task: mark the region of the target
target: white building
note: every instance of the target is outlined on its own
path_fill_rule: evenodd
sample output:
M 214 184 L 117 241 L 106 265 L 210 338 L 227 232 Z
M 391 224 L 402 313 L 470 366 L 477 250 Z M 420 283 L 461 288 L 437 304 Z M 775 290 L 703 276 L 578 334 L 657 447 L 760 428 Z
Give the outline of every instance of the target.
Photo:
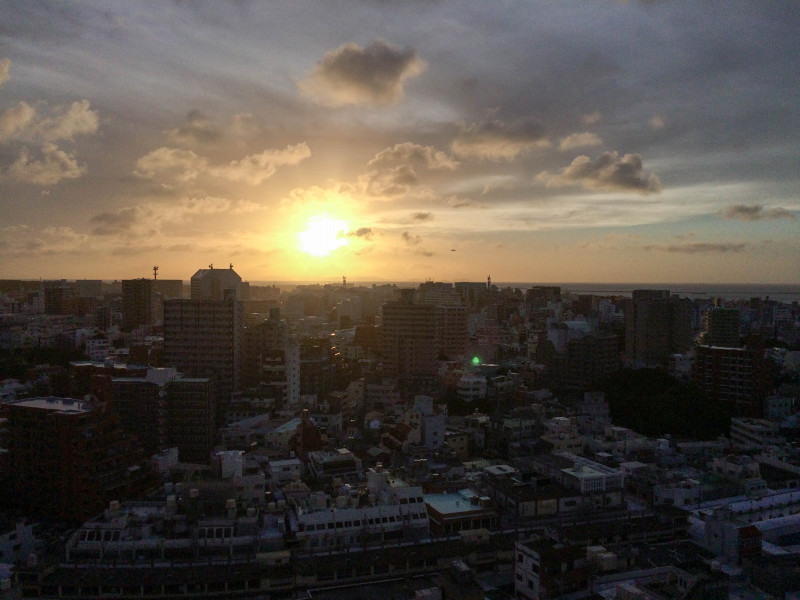
M 367 490 L 362 490 L 342 485 L 337 491 L 339 495 L 330 499 L 321 491 L 304 500 L 299 500 L 295 505 L 297 530 L 295 534 L 305 549 L 311 551 L 369 545 L 390 540 L 409 540 L 429 537 L 430 533 L 428 516 L 421 487 L 408 485 L 392 477 L 386 471 L 371 469 L 367 475 Z

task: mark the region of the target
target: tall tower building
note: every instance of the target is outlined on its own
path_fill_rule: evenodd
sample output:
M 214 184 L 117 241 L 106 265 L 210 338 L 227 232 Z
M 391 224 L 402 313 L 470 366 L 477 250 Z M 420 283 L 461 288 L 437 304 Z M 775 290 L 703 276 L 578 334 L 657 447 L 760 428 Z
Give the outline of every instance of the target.
M 624 306 L 626 331 L 625 345 L 626 363 L 634 367 L 667 367 L 671 354 L 684 352 L 692 346 L 692 334 L 690 304 L 686 301 L 671 297 L 668 290 L 634 290 L 632 299 L 627 301 Z
M 247 388 L 257 387 L 260 383 L 271 383 L 276 382 L 276 368 L 285 364 L 285 353 L 289 339 L 288 323 L 280 318 L 280 309 L 274 307 L 270 312 L 270 318 L 260 323 L 248 326 L 244 333 L 244 349 L 242 361 L 242 387 Z
M 399 301 L 388 302 L 382 307 L 383 365 L 385 376 L 397 379 L 400 391 L 405 395 L 411 395 L 428 390 L 436 377 L 437 364 L 436 333 L 436 306 L 431 304 L 419 304 L 415 302 L 414 290 L 401 290 L 402 295 Z
M 222 425 L 222 415 L 230 400 L 231 392 L 240 388 L 240 370 L 243 327 L 243 312 L 241 302 L 230 296 L 227 300 L 196 300 L 174 299 L 164 301 L 164 340 L 163 365 L 177 368 L 181 373 L 194 378 L 211 378 L 214 383 L 219 404 L 217 410 L 217 424 Z
M 739 335 L 740 323 L 739 310 L 732 308 L 721 308 L 717 307 L 709 311 L 708 316 L 708 330 L 705 337 L 705 345 L 732 348 L 739 347 Z
M 154 322 L 155 304 L 155 295 L 154 280 L 142 278 L 131 280 L 122 280 L 121 284 L 122 296 L 122 331 L 131 331 L 145 325 L 150 325 Z
M 200 269 L 191 277 L 190 299 L 195 300 L 216 300 L 220 301 L 232 297 L 238 300 L 242 300 L 242 279 L 233 269 L 232 265 L 227 269 L 214 269 L 211 264 L 208 269 Z

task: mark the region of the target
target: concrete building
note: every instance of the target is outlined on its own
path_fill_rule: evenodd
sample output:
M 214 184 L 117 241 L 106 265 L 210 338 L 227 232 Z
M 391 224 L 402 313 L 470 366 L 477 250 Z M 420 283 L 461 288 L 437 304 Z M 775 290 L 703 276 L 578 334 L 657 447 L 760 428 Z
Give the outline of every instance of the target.
M 151 368 L 144 377 L 125 377 L 112 379 L 112 406 L 125 430 L 139 439 L 146 453 L 151 455 L 170 447 L 176 447 L 183 461 L 207 464 L 216 439 L 215 413 L 217 404 L 213 382 L 207 378 L 189 378 L 181 376 L 174 368 Z
M 738 309 L 717 307 L 710 310 L 707 315 L 708 321 L 708 329 L 705 335 L 704 343 L 709 346 L 730 347 L 739 347 L 740 321 L 740 317 Z
M 382 307 L 383 370 L 386 377 L 398 380 L 399 389 L 403 395 L 410 395 L 432 389 L 436 382 L 437 362 L 435 305 L 414 303 L 414 290 L 400 290 L 404 293 L 400 301 L 388 302 Z
M 132 438 L 121 430 L 114 414 L 99 402 L 66 398 L 36 397 L 0 404 L 0 416 L 5 418 L 7 461 L 14 501 L 28 516 L 73 521 L 81 521 L 100 510 L 110 500 L 127 498 L 139 493 L 151 483 L 142 451 Z
M 670 354 L 686 352 L 692 344 L 691 312 L 689 302 L 670 295 L 669 290 L 634 290 L 632 298 L 624 303 L 626 340 L 625 341 L 625 363 L 634 367 L 657 367 L 667 369 Z
M 491 529 L 497 526 L 499 519 L 499 513 L 493 500 L 489 497 L 480 494 L 471 489 L 464 489 L 457 492 L 434 494 L 426 494 L 424 498 L 427 506 L 431 532 L 439 534 L 450 534 L 465 530 L 484 528 Z
M 742 348 L 734 347 L 721 347 L 702 345 L 697 346 L 693 374 L 693 383 L 711 398 L 729 405 L 735 416 L 758 417 L 762 416 L 763 404 L 768 388 L 768 372 L 764 354 L 763 344 L 753 339 L 749 345 Z
M 241 302 L 231 298 L 224 300 L 190 300 L 176 299 L 164 301 L 164 341 L 163 362 L 165 366 L 174 367 L 187 376 L 198 378 L 211 378 L 216 388 L 218 403 L 216 418 L 218 425 L 222 425 L 222 415 L 230 400 L 231 393 L 240 388 L 240 371 L 243 322 Z
M 582 546 L 574 544 L 564 544 L 548 538 L 536 538 L 515 543 L 514 581 L 516 597 L 525 600 L 560 597 L 585 590 L 588 582 L 589 572 L 586 556 L 586 549 Z
M 153 324 L 156 307 L 154 280 L 141 278 L 132 280 L 125 280 L 121 281 L 122 295 L 122 331 L 131 331 L 140 327 Z
M 212 300 L 221 301 L 232 297 L 238 300 L 242 300 L 242 278 L 233 270 L 232 265 L 227 269 L 214 269 L 212 264 L 208 269 L 200 269 L 192 276 L 190 284 L 190 299 L 195 300 Z
M 297 529 L 295 533 L 296 538 L 304 549 L 314 551 L 368 546 L 388 541 L 415 540 L 430 537 L 430 525 L 422 490 L 419 486 L 412 486 L 394 478 L 387 472 L 380 469 L 370 469 L 367 474 L 367 485 L 365 490 L 347 486 L 335 490 L 335 497 L 329 498 L 322 492 L 311 494 L 308 498 L 296 501 L 295 508 Z

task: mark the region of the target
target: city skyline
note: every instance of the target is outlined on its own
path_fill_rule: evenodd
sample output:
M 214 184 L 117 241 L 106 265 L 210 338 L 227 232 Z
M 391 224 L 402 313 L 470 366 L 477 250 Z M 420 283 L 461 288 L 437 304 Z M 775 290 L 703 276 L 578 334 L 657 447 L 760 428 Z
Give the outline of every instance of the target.
M 156 264 L 163 279 L 187 279 L 200 267 L 229 260 L 246 279 L 258 281 L 335 281 L 344 273 L 351 281 L 473 280 L 478 272 L 498 281 L 798 283 L 800 180 L 796 77 L 798 14 L 788 2 L 702 6 L 687 2 L 508 3 L 500 11 L 495 4 L 415 2 L 392 4 L 366 1 L 319 3 L 196 2 L 147 5 L 135 2 L 83 3 L 7 2 L 0 30 L 0 278 L 147 278 Z

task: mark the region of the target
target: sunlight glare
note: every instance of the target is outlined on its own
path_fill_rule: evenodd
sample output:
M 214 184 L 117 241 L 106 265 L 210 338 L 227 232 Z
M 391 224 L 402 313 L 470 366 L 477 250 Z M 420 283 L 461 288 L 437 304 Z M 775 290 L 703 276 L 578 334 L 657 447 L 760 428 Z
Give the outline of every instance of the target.
M 315 256 L 325 256 L 335 249 L 348 244 L 346 237 L 347 231 L 347 224 L 342 220 L 329 219 L 325 214 L 308 219 L 306 230 L 298 234 L 300 250 Z

